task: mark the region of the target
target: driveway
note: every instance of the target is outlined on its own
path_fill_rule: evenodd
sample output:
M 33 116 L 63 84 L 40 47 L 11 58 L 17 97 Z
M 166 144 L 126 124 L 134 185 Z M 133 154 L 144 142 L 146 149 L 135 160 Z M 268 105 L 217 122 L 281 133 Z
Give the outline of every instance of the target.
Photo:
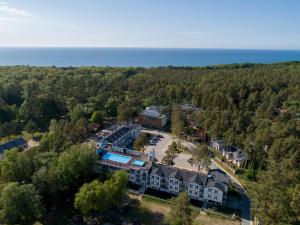
M 162 159 L 165 155 L 169 145 L 171 145 L 173 141 L 177 141 L 176 140 L 172 134 L 155 130 L 150 130 L 146 129 L 141 131 L 153 134 L 161 135 L 164 137 L 159 140 L 155 146 L 151 146 L 151 145 L 146 146 L 145 153 L 149 153 L 152 149 L 154 149 L 156 158 L 158 161 L 158 163 L 162 163 Z M 196 166 L 192 166 L 188 161 L 191 157 L 191 155 L 186 153 L 181 153 L 177 155 L 177 156 L 174 160 L 174 167 L 176 167 L 193 171 L 197 171 L 197 167 Z M 182 142 L 182 143 L 185 147 L 188 143 L 189 142 Z
M 169 134 L 164 132 L 160 132 L 155 130 L 142 130 L 142 132 L 154 134 L 158 135 L 162 135 L 163 137 L 158 141 L 156 145 L 150 145 L 146 146 L 145 153 L 148 153 L 154 149 L 155 153 L 155 157 L 157 158 L 159 164 L 160 163 L 162 162 L 162 158 L 164 157 L 169 145 L 171 145 L 174 140 L 173 136 Z

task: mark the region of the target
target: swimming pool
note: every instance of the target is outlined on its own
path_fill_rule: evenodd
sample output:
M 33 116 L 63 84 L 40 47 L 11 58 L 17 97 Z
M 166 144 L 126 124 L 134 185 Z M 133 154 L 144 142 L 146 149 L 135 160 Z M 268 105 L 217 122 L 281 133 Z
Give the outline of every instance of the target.
M 143 167 L 145 163 L 145 161 L 141 160 L 134 160 L 132 164 L 133 165 Z
M 125 156 L 113 153 L 106 153 L 103 157 L 103 159 L 113 161 L 115 162 L 127 164 L 132 158 L 133 157 Z

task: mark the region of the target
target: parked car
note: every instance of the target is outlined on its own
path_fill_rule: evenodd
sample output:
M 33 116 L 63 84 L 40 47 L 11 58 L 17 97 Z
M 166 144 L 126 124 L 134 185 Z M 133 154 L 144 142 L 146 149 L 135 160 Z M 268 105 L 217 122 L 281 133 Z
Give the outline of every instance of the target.
M 152 137 L 149 142 L 149 145 L 155 145 L 156 143 L 156 142 Z
M 154 141 L 159 141 L 160 139 L 156 134 L 153 138 Z

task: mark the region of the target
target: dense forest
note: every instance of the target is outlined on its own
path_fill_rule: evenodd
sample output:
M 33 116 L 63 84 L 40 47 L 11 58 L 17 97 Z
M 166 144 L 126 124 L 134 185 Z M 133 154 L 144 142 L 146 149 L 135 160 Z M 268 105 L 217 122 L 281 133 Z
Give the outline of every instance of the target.
M 46 210 L 63 199 L 71 199 L 84 182 L 93 182 L 89 185 L 100 185 L 91 180 L 100 175 L 91 170 L 96 162 L 92 150 L 82 153 L 80 143 L 89 136 L 89 120 L 96 117 L 117 118 L 119 122 L 132 119 L 148 105 L 163 105 L 171 112 L 173 104 L 192 103 L 204 109 L 193 115 L 193 120 L 196 125 L 206 130 L 210 138 L 223 138 L 227 144 L 235 144 L 245 151 L 248 160 L 243 169 L 253 172 L 249 189 L 255 215 L 264 224 L 296 224 L 300 222 L 300 62 L 292 62 L 266 65 L 254 64 L 246 64 L 206 67 L 123 68 L 98 67 L 63 68 L 51 67 L 31 67 L 21 66 L 0 68 L 0 137 L 8 137 L 19 134 L 25 130 L 29 132 L 39 131 L 44 133 L 39 147 L 27 152 L 9 151 L 1 164 L 0 223 L 20 222 L 20 218 L 12 219 L 16 214 L 6 218 L 4 214 L 10 200 L 6 199 L 12 191 L 21 194 L 27 192 L 33 193 L 24 202 L 33 202 L 25 222 L 33 222 L 32 218 L 41 218 L 44 213 L 40 204 L 45 205 Z M 87 191 L 89 187 L 85 185 L 82 191 Z M 118 189 L 116 195 L 123 192 Z M 77 202 L 79 209 L 83 206 Z M 111 178 L 113 182 L 118 179 Z

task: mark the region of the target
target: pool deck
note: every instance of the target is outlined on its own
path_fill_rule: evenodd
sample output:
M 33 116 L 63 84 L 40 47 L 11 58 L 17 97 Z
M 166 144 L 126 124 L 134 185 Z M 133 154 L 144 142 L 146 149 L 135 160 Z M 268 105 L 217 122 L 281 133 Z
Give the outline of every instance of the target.
M 129 157 L 131 157 L 131 158 L 127 163 L 123 163 L 102 158 L 99 162 L 104 165 L 111 166 L 126 170 L 137 170 L 146 169 L 150 169 L 152 165 L 152 162 L 148 160 L 148 159 L 147 155 L 143 154 L 140 156 L 136 156 L 122 153 L 118 152 L 110 151 L 108 153 Z M 145 165 L 143 166 L 132 165 L 135 160 L 141 160 L 145 162 Z

